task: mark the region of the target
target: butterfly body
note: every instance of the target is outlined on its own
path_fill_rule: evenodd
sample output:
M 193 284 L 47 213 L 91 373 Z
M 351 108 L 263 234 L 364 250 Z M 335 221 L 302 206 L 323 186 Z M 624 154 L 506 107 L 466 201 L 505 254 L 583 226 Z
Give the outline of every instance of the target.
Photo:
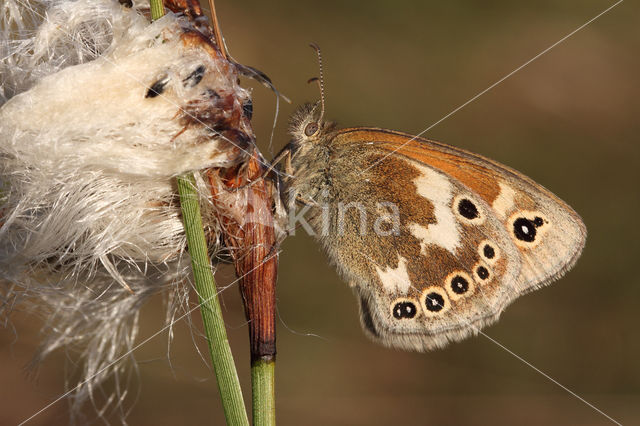
M 341 274 L 352 286 L 359 301 L 362 325 L 370 337 L 388 346 L 417 350 L 430 350 L 477 333 L 482 327 L 495 321 L 506 306 L 518 296 L 551 282 L 574 264 L 584 245 L 586 230 L 579 216 L 563 202 L 541 186 L 517 172 L 486 158 L 443 144 L 384 129 L 370 128 L 338 129 L 323 121 L 316 105 L 305 105 L 294 115 L 290 129 L 293 139 L 285 149 L 290 156 L 289 177 L 283 181 L 286 193 L 297 205 L 310 209 L 309 221 L 314 233 Z

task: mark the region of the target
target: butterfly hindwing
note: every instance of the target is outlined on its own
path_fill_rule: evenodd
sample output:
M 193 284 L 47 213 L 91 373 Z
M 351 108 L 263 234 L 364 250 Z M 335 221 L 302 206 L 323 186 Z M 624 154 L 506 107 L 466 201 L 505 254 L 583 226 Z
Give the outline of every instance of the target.
M 518 296 L 555 278 L 575 260 L 584 243 L 584 227 L 578 216 L 565 204 L 547 191 L 519 173 L 479 156 L 441 144 L 379 129 L 346 129 L 338 132 L 331 142 L 332 155 L 327 198 L 334 209 L 329 237 L 323 239 L 324 246 L 340 270 L 353 285 L 360 300 L 362 324 L 372 337 L 387 345 L 420 350 L 435 348 L 477 332 L 483 326 L 496 320 L 506 305 Z M 386 228 L 368 222 L 362 230 L 362 211 L 337 209 L 359 200 L 368 217 L 393 217 L 392 206 L 397 206 L 398 223 L 386 223 Z M 379 232 L 387 228 L 395 232 L 389 235 Z
M 500 313 L 499 301 L 513 296 L 514 289 L 500 283 L 514 282 L 520 269 L 517 250 L 501 222 L 492 213 L 489 205 L 462 184 L 439 170 L 401 156 L 387 156 L 384 150 L 361 144 L 334 145 L 335 155 L 327 172 L 330 184 L 326 198 L 333 211 L 325 217 L 332 219 L 327 228 L 329 233 L 322 241 L 329 255 L 343 274 L 354 286 L 360 300 L 363 325 L 372 337 L 387 345 L 419 350 L 430 349 L 465 337 L 496 317 Z M 317 215 L 315 225 L 317 230 L 322 227 L 321 215 Z

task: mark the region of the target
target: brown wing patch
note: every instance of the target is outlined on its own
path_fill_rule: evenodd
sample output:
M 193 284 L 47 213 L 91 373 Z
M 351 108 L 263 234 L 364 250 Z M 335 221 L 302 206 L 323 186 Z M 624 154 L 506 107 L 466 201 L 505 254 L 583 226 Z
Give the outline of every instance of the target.
M 437 169 L 455 178 L 483 198 L 490 206 L 500 193 L 496 172 L 479 164 L 472 158 L 477 156 L 462 150 L 451 152 L 433 147 L 441 148 L 440 144 L 420 138 L 413 138 L 412 136 L 380 129 L 345 129 L 335 138 L 340 140 L 342 136 L 348 134 L 348 142 L 353 143 L 368 143 L 391 153 L 407 157 Z M 490 175 L 493 179 L 486 179 Z M 434 143 L 434 147 L 429 146 Z

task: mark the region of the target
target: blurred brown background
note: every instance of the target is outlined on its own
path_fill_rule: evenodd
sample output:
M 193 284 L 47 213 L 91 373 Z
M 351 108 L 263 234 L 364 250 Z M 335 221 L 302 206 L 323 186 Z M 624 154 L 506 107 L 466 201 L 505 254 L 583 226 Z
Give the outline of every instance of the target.
M 639 357 L 640 281 L 637 267 L 640 236 L 639 204 L 640 147 L 638 143 L 640 103 L 640 8 L 626 1 L 428 132 L 426 136 L 486 155 L 522 171 L 567 201 L 585 219 L 589 232 L 586 249 L 575 269 L 554 285 L 524 297 L 507 309 L 498 324 L 484 330 L 504 348 L 481 336 L 429 354 L 409 353 L 386 349 L 368 341 L 360 329 L 355 299 L 312 239 L 300 233 L 283 244 L 278 292 L 279 314 L 277 380 L 277 414 L 280 425 L 360 425 L 607 424 L 611 421 L 507 352 L 517 354 L 622 424 L 640 424 L 640 374 Z M 317 99 L 317 88 L 305 82 L 317 73 L 316 60 L 308 42 L 317 42 L 324 51 L 328 117 L 345 126 L 370 125 L 418 133 L 614 3 L 600 0 L 553 2 L 464 1 L 436 2 L 249 1 L 237 2 L 218 0 L 218 12 L 229 49 L 236 60 L 264 71 L 294 104 L 281 106 L 273 147 L 274 152 L 287 142 L 286 121 L 296 104 Z M 166 332 L 136 351 L 140 371 L 128 405 L 138 398 L 127 421 L 132 425 L 224 424 L 214 379 L 195 349 L 187 326 L 179 325 L 168 362 Z M 0 424 L 15 424 L 34 413 L 63 392 L 64 352 L 50 357 L 33 380 L 23 371 L 38 343 L 38 319 L 16 315 L 12 328 L 0 330 Z M 250 395 L 247 334 L 236 285 L 223 292 L 226 321 L 246 394 Z M 266 157 L 271 158 L 268 144 L 275 103 L 271 92 L 248 81 L 254 89 L 255 130 Z M 141 339 L 155 332 L 163 322 L 161 299 L 143 309 Z M 67 406 L 62 401 L 29 423 L 35 425 L 67 424 Z M 234 281 L 231 268 L 223 268 L 217 276 L 220 285 Z M 203 338 L 194 336 L 199 347 L 207 353 Z

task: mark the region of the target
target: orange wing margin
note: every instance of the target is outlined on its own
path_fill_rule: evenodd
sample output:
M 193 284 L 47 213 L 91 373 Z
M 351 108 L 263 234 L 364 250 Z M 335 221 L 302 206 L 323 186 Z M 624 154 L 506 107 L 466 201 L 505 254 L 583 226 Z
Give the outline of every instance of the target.
M 497 172 L 489 166 L 490 160 L 470 152 L 437 142 L 389 130 L 372 128 L 354 128 L 341 130 L 336 137 L 336 143 L 370 143 L 392 155 L 403 156 L 439 170 L 455 178 L 479 195 L 490 205 L 498 196 L 500 192 L 499 182 L 502 180 Z

